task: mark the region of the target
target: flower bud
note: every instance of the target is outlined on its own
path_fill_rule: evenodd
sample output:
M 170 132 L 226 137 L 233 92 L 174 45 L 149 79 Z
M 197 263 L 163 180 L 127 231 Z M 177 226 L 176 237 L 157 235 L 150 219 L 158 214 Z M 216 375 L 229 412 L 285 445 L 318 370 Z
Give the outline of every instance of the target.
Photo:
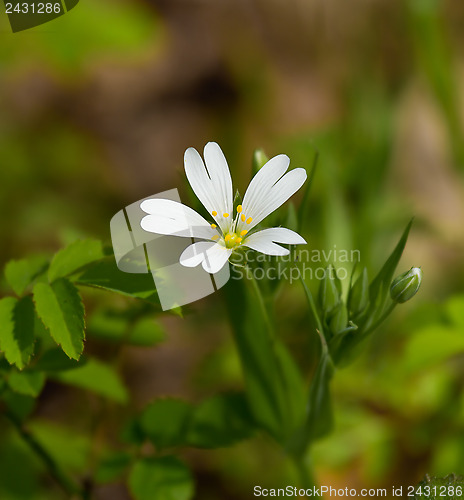
M 252 167 L 253 175 L 257 173 L 267 162 L 269 159 L 266 155 L 262 149 L 256 149 L 253 154 Z
M 367 270 L 368 269 L 364 268 L 362 273 L 357 279 L 353 285 L 349 292 L 348 297 L 347 305 L 352 317 L 355 317 L 362 314 L 367 308 L 369 304 L 369 283 Z
M 413 267 L 411 269 L 395 278 L 391 284 L 390 289 L 390 294 L 393 301 L 399 303 L 403 303 L 409 300 L 416 294 L 420 287 L 422 279 L 422 273 L 421 268 Z

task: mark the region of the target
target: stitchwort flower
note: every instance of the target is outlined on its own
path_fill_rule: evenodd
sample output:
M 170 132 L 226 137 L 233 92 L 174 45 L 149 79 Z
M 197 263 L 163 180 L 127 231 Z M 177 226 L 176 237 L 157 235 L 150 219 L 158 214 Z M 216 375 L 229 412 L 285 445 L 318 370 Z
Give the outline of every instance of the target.
M 251 181 L 245 193 L 242 204 L 233 207 L 233 187 L 230 172 L 225 156 L 217 143 L 209 142 L 204 149 L 205 164 L 198 152 L 193 148 L 186 149 L 184 159 L 186 176 L 194 192 L 213 219 L 209 222 L 191 208 L 175 201 L 164 199 L 147 199 L 141 203 L 141 209 L 148 214 L 141 220 L 141 226 L 144 230 L 159 234 L 195 238 L 201 240 L 187 247 L 180 256 L 180 263 L 187 267 L 195 267 L 201 264 L 204 270 L 213 275 L 226 265 L 231 255 L 243 247 L 248 247 L 264 254 L 276 256 L 289 255 L 289 250 L 277 244 L 305 244 L 306 242 L 299 234 L 287 228 L 277 227 L 253 231 L 255 227 L 290 198 L 305 182 L 307 175 L 305 169 L 297 168 L 287 172 L 290 160 L 286 155 L 279 155 L 269 160 L 256 174 Z

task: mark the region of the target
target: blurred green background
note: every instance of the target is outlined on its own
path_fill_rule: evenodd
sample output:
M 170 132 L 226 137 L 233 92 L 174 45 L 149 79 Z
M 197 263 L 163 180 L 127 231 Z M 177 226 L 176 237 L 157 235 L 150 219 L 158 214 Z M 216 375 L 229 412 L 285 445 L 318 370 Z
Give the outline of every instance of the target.
M 464 471 L 464 287 L 464 195 L 464 3 L 454 0 L 370 0 L 233 0 L 82 0 L 74 10 L 49 24 L 17 34 L 10 33 L 5 15 L 0 20 L 0 262 L 37 253 L 48 254 L 79 237 L 90 236 L 109 241 L 109 220 L 118 210 L 139 199 L 184 184 L 183 153 L 189 145 L 201 150 L 208 140 L 220 143 L 242 194 L 249 180 L 253 148 L 262 147 L 269 156 L 288 153 L 292 166 L 310 168 L 316 151 L 320 156 L 304 233 L 311 249 L 360 249 L 362 263 L 374 274 L 393 246 L 411 215 L 417 216 L 399 271 L 422 265 L 425 279 L 417 299 L 399 308 L 370 342 L 361 359 L 334 379 L 335 433 L 317 444 L 313 456 L 317 482 L 340 487 L 387 487 L 414 484 L 427 473 L 442 474 Z M 120 397 L 116 387 L 111 403 L 95 394 L 49 381 L 32 411 L 32 427 L 67 470 L 92 473 L 94 457 L 109 444 L 119 447 L 121 422 L 157 396 L 174 395 L 193 401 L 243 383 L 220 293 L 192 305 L 182 318 L 167 314 L 157 318 L 167 338 L 153 348 L 118 344 L 110 348 L 100 339 L 112 324 L 98 316 L 98 307 L 125 309 L 126 301 L 101 292 L 85 293 L 89 327 L 86 350 L 116 367 L 130 397 Z M 251 499 L 253 484 L 279 488 L 295 481 L 287 463 L 273 443 L 257 438 L 221 451 L 187 451 L 184 458 L 192 466 L 199 500 Z M 4 420 L 0 424 L 0 499 L 63 499 L 62 494 Z M 310 364 L 312 340 L 301 289 L 288 286 L 277 303 L 280 331 L 303 365 Z M 124 484 L 106 479 L 103 472 L 93 498 L 117 500 L 130 498 Z

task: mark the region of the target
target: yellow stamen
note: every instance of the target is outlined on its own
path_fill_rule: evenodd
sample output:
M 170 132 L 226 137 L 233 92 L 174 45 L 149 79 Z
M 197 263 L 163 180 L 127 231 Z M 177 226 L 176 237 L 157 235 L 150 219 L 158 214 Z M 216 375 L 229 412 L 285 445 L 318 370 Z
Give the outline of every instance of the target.
M 230 233 L 225 236 L 225 241 L 227 242 L 231 239 L 231 235 Z
M 217 216 L 217 211 L 212 211 L 212 215 L 215 216 Z
M 245 222 L 246 218 L 244 214 L 242 214 L 241 217 L 242 222 Z
M 246 230 L 242 230 L 240 233 L 241 236 L 243 236 L 247 234 L 249 232 Z
M 243 238 L 238 237 L 236 240 L 236 241 L 238 244 L 241 243 L 242 239 Z
M 219 239 L 219 235 L 215 235 L 210 239 L 215 240 Z
M 250 224 L 252 222 L 252 218 L 250 216 L 246 221 L 247 224 Z
M 215 224 L 211 224 L 211 226 L 213 229 L 217 227 Z
M 236 210 L 237 210 L 238 213 L 241 213 L 242 211 L 242 205 L 238 205 Z
M 230 216 L 229 215 L 228 213 L 224 213 L 223 216 L 224 217 L 226 218 Z

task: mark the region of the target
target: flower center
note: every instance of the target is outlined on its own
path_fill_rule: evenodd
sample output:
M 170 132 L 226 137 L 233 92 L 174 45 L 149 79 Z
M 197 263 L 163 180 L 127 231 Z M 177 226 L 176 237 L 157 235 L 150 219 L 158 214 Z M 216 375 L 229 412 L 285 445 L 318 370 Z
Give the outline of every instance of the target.
M 234 232 L 232 233 L 227 233 L 224 238 L 225 244 L 227 248 L 234 248 L 239 245 L 242 241 L 242 238 L 239 236 Z

